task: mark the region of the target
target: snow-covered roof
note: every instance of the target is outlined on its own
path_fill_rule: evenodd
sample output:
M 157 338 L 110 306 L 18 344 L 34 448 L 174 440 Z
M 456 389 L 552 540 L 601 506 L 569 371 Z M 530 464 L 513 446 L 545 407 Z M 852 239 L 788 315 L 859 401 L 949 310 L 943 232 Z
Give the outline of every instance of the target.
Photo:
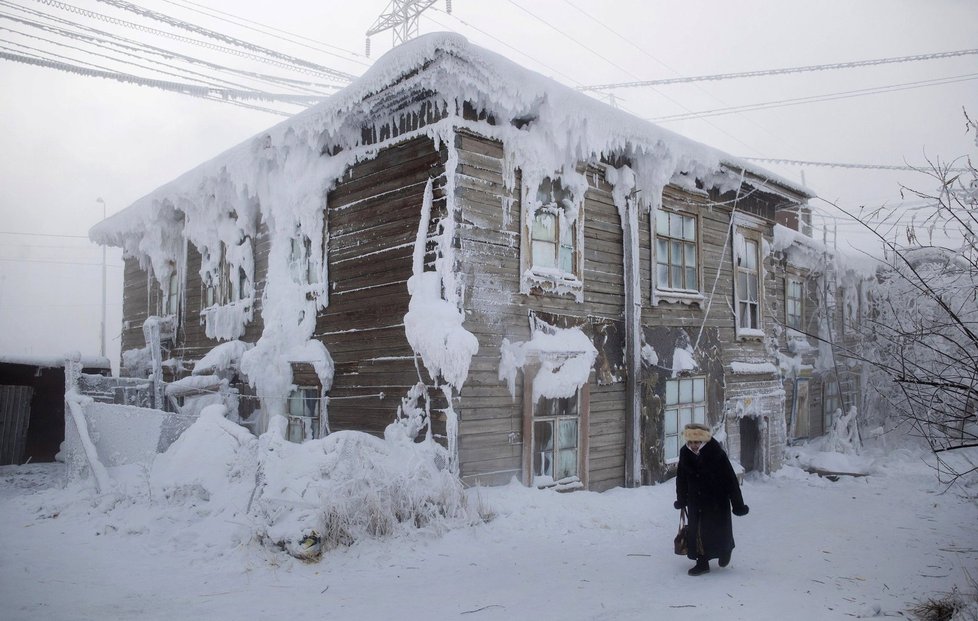
M 66 356 L 56 356 L 4 354 L 0 354 L 0 364 L 15 364 L 45 368 L 60 368 L 65 366 Z M 110 361 L 107 357 L 93 356 L 82 356 L 80 360 L 82 368 L 105 369 L 111 369 Z
M 92 228 L 89 236 L 98 243 L 123 247 L 133 256 L 150 256 L 155 262 L 154 251 L 173 242 L 172 228 L 202 209 L 231 208 L 239 216 L 274 203 L 276 207 L 294 210 L 321 204 L 322 194 L 347 165 L 373 156 L 381 145 L 362 146 L 360 128 L 365 120 L 385 114 L 395 97 L 372 97 L 388 88 L 400 93 L 434 93 L 446 101 L 469 102 L 504 122 L 494 128 L 484 121 L 479 128 L 502 139 L 517 138 L 508 155 L 520 160 L 516 151 L 551 163 L 556 171 L 570 159 L 584 161 L 605 155 L 624 155 L 632 161 L 638 177 L 647 179 L 650 189 L 659 189 L 685 172 L 686 177 L 729 189 L 741 181 L 805 197 L 814 196 L 808 189 L 754 165 L 711 148 L 612 107 L 473 44 L 458 34 L 434 33 L 407 42 L 381 57 L 364 75 L 327 100 L 230 149 L 163 186 Z M 522 132 L 509 124 L 512 119 L 530 120 L 540 131 Z M 290 185 L 287 193 L 267 187 L 277 179 Z M 336 157 L 323 157 L 324 150 L 343 147 Z M 723 185 L 716 177 L 728 177 Z

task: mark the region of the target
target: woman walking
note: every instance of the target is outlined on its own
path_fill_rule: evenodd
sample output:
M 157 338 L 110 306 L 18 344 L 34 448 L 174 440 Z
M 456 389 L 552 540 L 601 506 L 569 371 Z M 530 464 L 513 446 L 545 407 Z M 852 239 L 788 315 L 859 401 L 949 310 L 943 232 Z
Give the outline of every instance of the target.
M 748 513 L 749 507 L 744 504 L 739 484 L 729 459 L 720 444 L 713 438 L 709 428 L 703 424 L 694 423 L 684 426 L 685 445 L 680 450 L 676 487 L 677 500 L 674 504 L 676 509 L 686 508 L 688 515 L 687 556 L 697 562 L 687 573 L 694 577 L 710 571 L 709 559 L 718 559 L 719 567 L 727 567 L 735 544 L 732 531 L 731 507 L 734 515 L 742 516 Z

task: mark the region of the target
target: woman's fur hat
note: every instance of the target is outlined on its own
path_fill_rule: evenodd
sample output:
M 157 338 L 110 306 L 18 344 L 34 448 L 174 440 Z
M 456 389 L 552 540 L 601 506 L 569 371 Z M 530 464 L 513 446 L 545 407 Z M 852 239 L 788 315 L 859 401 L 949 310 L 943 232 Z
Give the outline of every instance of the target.
M 713 437 L 709 427 L 699 423 L 691 423 L 684 426 L 684 439 L 686 442 L 693 441 L 707 442 Z

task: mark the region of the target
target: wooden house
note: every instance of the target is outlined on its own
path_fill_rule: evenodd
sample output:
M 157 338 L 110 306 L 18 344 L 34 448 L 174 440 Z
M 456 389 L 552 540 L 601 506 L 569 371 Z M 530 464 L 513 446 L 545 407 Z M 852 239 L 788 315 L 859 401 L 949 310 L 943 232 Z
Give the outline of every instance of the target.
M 707 422 L 747 471 L 777 469 L 785 441 L 784 390 L 779 370 L 771 305 L 785 295 L 769 254 L 778 211 L 796 208 L 811 196 L 804 188 L 584 96 L 450 34 L 420 37 L 392 51 L 345 91 L 169 183 L 92 230 L 93 240 L 126 249 L 122 371 L 174 382 L 217 373 L 237 391 L 238 419 L 262 433 L 277 414 L 289 422 L 284 432 L 297 441 L 348 428 L 380 434 L 397 416 L 420 411 L 449 450 L 450 466 L 468 483 L 499 484 L 517 478 L 525 483 L 597 490 L 662 481 L 674 472 L 684 422 Z

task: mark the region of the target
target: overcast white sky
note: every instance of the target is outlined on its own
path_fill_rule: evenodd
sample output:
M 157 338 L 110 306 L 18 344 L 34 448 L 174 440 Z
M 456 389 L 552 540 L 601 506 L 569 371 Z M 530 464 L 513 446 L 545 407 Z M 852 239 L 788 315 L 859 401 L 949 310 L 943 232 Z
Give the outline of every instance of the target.
M 98 354 L 101 293 L 101 251 L 83 238 L 102 215 L 101 196 L 110 215 L 187 170 L 280 121 L 281 116 L 154 89 L 0 60 L 0 355 L 54 355 L 69 350 Z M 470 40 L 571 86 L 601 84 L 937 53 L 978 47 L 978 3 L 973 0 L 820 0 L 708 0 L 454 0 L 450 16 L 441 0 L 420 20 L 421 33 L 452 29 Z M 738 156 L 871 164 L 917 163 L 928 157 L 952 158 L 975 153 L 973 137 L 964 134 L 963 106 L 978 116 L 978 55 L 958 58 L 801 74 L 614 91 L 619 105 L 639 117 L 653 119 L 683 113 L 952 78 L 951 83 L 683 121 L 662 121 L 663 126 Z M 349 73 L 360 74 L 371 60 L 364 57 L 364 35 L 389 0 L 238 2 L 224 0 L 134 0 L 139 5 Z M 806 167 L 803 180 L 817 195 L 851 209 L 899 202 L 899 184 L 927 189 L 927 179 L 918 174 Z M 5 0 L 0 9 L 0 51 L 22 54 L 31 47 L 56 50 L 71 62 L 84 54 L 24 37 L 23 33 L 55 39 L 3 16 L 25 16 L 11 4 L 74 21 L 82 18 L 32 0 Z M 202 15 L 203 6 L 336 46 L 335 55 L 283 41 Z M 117 250 L 108 252 L 109 356 L 117 361 L 121 310 L 121 259 Z M 77 6 L 163 29 L 167 28 L 92 0 L 75 0 Z M 198 47 L 186 52 L 215 62 L 242 68 L 244 61 Z M 390 32 L 373 36 L 371 57 L 376 58 L 391 48 Z M 801 181 L 802 168 L 765 164 L 782 176 Z M 839 229 L 840 241 L 856 230 L 846 222 Z M 150 40 L 147 34 L 125 29 L 130 39 Z M 162 47 L 177 47 L 172 41 L 153 40 Z M 149 75 L 149 71 L 127 68 L 132 74 Z

